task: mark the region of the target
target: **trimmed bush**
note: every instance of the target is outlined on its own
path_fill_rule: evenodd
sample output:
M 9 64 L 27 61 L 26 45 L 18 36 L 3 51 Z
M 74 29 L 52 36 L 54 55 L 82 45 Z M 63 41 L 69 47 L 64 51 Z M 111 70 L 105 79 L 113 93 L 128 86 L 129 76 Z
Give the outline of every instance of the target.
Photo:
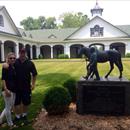
M 58 59 L 68 59 L 70 57 L 66 54 L 59 54 L 58 57 Z
M 127 53 L 125 56 L 125 57 L 130 58 L 130 53 Z
M 50 87 L 45 90 L 43 98 L 43 105 L 44 107 L 47 111 L 49 115 L 55 115 L 62 114 L 66 112 L 68 112 L 70 103 L 71 103 L 71 97 L 67 89 L 63 87 L 59 87 L 60 86 L 56 87 Z
M 72 100 L 72 102 L 76 102 L 76 80 L 74 79 L 70 79 L 66 81 L 65 81 L 63 85 L 66 89 L 67 88 L 71 96 Z
M 39 54 L 38 58 L 41 59 L 43 59 L 44 58 L 42 54 Z

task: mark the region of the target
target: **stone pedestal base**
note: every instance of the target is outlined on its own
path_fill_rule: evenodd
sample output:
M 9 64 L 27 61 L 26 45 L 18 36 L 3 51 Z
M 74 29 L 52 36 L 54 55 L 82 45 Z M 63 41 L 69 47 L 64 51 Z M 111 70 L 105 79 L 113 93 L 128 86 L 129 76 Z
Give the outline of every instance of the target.
M 120 81 L 119 79 L 114 77 L 111 77 L 107 79 L 102 78 L 100 81 L 86 80 L 82 78 L 77 83 L 77 113 L 82 114 L 102 114 L 119 115 L 130 115 L 130 81 L 129 81 L 124 78 L 123 77 Z

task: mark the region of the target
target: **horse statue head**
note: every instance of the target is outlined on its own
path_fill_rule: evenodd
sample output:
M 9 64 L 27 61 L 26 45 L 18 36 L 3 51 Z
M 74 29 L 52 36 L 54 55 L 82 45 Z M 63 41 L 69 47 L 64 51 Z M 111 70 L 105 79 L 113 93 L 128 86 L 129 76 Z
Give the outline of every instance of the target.
M 78 55 L 80 56 L 78 57 L 82 57 L 82 55 L 85 55 L 88 59 L 90 56 L 90 48 L 84 47 L 82 47 L 79 51 Z

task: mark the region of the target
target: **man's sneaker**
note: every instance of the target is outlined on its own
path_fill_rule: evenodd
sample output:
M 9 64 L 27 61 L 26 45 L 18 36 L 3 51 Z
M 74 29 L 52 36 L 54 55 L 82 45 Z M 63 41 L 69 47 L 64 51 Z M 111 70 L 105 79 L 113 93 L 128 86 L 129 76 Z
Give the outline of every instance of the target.
M 22 118 L 19 118 L 15 117 L 13 121 L 14 124 L 16 124 L 21 121 L 19 120 Z
M 14 128 L 18 128 L 18 126 L 13 124 L 14 125 L 9 126 L 9 130 L 13 130 Z
M 22 116 L 24 117 L 21 117 L 22 122 L 21 125 L 24 126 L 22 125 L 27 125 L 32 122 L 28 121 L 27 116 Z

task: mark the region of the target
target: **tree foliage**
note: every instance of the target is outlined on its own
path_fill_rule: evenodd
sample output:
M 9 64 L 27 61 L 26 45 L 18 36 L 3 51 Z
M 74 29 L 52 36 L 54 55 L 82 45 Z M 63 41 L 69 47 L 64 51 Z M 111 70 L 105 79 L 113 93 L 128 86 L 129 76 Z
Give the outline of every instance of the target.
M 54 17 L 45 18 L 44 16 L 39 16 L 38 19 L 35 19 L 31 17 L 28 17 L 20 22 L 20 23 L 23 27 L 25 30 L 29 30 L 42 29 L 52 29 L 56 28 L 57 24 L 56 26 L 56 18 Z
M 50 17 L 46 19 L 44 24 L 42 25 L 41 29 L 52 29 L 57 28 L 56 19 L 55 17 Z
M 62 25 L 59 26 L 62 28 L 71 28 L 80 27 L 86 24 L 87 22 L 88 24 L 89 19 L 87 15 L 84 15 L 84 14 L 80 12 L 76 13 L 72 13 L 68 12 L 69 13 L 63 13 L 60 17 L 59 19 L 62 21 Z
M 60 15 L 59 19 L 61 22 L 62 23 L 58 24 L 55 17 L 53 17 L 45 18 L 44 16 L 40 16 L 36 19 L 32 18 L 33 17 L 28 17 L 20 22 L 20 23 L 26 31 L 27 30 L 43 29 L 47 29 L 62 28 L 71 28 L 80 27 L 86 24 L 89 20 L 88 16 L 83 14 L 84 13 L 78 12 L 79 13 L 75 13 L 67 12 L 69 13 L 64 13 L 61 15 Z

